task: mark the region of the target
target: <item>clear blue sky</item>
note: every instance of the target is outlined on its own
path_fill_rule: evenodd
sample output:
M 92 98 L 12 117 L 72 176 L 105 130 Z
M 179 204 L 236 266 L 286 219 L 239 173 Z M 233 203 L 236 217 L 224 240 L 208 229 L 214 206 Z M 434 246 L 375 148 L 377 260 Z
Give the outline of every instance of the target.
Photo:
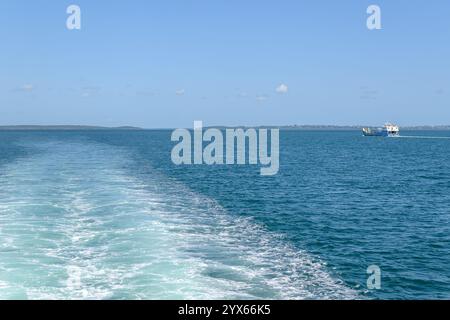
M 66 124 L 133 125 L 147 127 L 175 127 L 192 126 L 193 120 L 203 120 L 206 125 L 359 124 L 378 125 L 390 120 L 403 125 L 426 124 L 450 124 L 450 0 L 418 1 L 345 0 L 275 1 L 232 0 L 124 1 L 89 0 L 57 1 L 1 0 L 0 5 L 0 125 L 15 124 Z M 80 5 L 82 12 L 82 29 L 77 31 L 66 30 L 66 8 L 71 4 Z M 382 11 L 382 30 L 370 31 L 366 28 L 366 10 L 369 4 L 378 4 Z M 275 89 L 283 83 L 288 91 L 280 94 Z

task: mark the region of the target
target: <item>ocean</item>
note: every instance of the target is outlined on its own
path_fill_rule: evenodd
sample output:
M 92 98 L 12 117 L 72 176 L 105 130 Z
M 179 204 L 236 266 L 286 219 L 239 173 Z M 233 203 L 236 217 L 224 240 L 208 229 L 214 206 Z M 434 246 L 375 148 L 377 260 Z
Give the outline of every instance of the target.
M 208 166 L 175 166 L 171 161 L 170 153 L 173 146 L 170 130 L 114 131 L 0 131 L 0 299 L 450 299 L 450 132 L 407 132 L 408 138 L 388 138 L 362 137 L 358 131 L 301 131 L 289 130 L 280 132 L 280 170 L 276 176 L 260 176 L 259 166 L 244 165 Z M 375 291 L 367 287 L 367 268 L 373 264 L 381 268 L 381 288 Z

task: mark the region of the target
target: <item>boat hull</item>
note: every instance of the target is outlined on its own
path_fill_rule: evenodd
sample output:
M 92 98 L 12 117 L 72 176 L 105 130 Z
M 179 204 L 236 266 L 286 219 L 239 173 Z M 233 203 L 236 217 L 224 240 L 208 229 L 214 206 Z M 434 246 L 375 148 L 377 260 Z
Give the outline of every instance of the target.
M 366 136 L 387 137 L 395 137 L 399 136 L 399 131 L 398 126 L 390 125 L 385 125 L 385 127 L 383 128 L 377 129 L 367 128 L 363 128 L 363 135 Z
M 363 132 L 363 135 L 366 136 L 384 137 L 388 137 L 393 135 L 389 135 L 387 132 L 379 131 L 377 132 Z

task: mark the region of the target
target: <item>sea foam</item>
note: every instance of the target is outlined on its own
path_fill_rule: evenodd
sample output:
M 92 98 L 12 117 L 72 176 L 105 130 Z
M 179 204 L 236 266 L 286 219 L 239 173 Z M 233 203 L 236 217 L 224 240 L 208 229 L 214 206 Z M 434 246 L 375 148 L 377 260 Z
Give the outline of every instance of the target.
M 285 241 L 282 236 L 269 232 L 261 225 L 248 218 L 243 218 L 228 212 L 212 199 L 194 192 L 184 185 L 157 172 L 144 178 L 131 174 L 133 162 L 126 149 L 84 141 L 74 142 L 50 141 L 26 145 L 37 150 L 33 155 L 3 166 L 0 175 L 0 245 L 0 298 L 57 299 L 305 299 L 357 298 L 357 293 L 330 274 L 326 265 L 319 259 Z

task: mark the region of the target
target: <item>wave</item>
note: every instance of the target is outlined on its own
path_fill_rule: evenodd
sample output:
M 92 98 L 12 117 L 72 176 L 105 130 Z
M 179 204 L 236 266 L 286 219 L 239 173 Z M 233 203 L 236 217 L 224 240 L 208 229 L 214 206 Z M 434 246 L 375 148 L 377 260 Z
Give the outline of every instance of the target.
M 133 163 L 126 150 L 102 144 L 52 141 L 33 144 L 42 152 L 5 166 L 0 182 L 0 231 L 0 298 L 53 299 L 338 299 L 358 299 L 357 292 L 329 273 L 324 262 L 306 252 L 293 247 L 280 235 L 271 233 L 250 218 L 243 218 L 228 212 L 215 201 L 192 191 L 186 186 L 157 172 L 144 179 L 134 176 L 127 170 Z
M 394 138 L 403 138 L 420 139 L 450 139 L 450 137 L 440 136 L 398 136 Z

